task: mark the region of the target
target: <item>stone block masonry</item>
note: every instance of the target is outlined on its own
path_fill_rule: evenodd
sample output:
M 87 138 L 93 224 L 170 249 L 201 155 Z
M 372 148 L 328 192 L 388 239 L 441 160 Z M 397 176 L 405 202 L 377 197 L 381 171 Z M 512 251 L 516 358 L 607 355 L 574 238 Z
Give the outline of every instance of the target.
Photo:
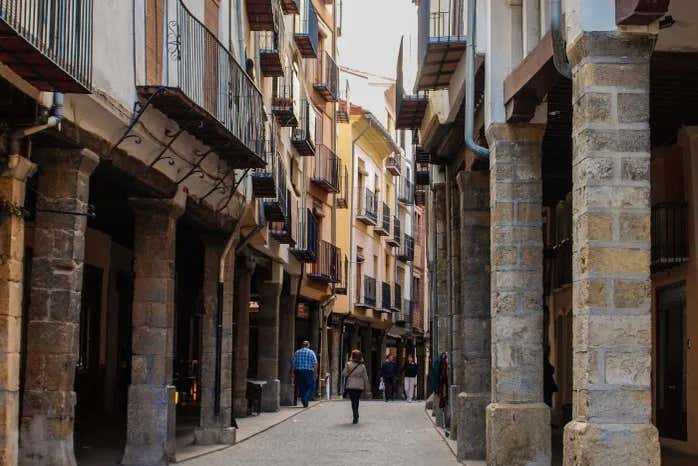
M 541 149 L 544 126 L 531 124 L 492 124 L 487 133 L 490 149 L 491 288 L 491 403 L 487 408 L 486 421 L 487 461 L 490 466 L 514 466 L 549 465 L 551 459 L 550 414 L 548 406 L 543 403 L 543 268 Z
M 630 466 L 660 465 L 658 434 L 651 422 L 651 370 L 650 199 L 649 69 L 655 37 L 644 34 L 613 33 L 586 33 L 570 46 L 568 53 L 573 69 L 574 140 L 573 163 L 573 313 L 573 421 L 566 426 L 564 437 L 564 465 L 569 466 L 619 464 Z
M 24 466 L 45 465 L 55 466 L 74 465 L 73 436 L 74 411 L 76 400 L 74 382 L 79 342 L 77 337 L 79 329 L 85 238 L 87 220 L 85 216 L 48 212 L 47 210 L 87 213 L 89 193 L 89 178 L 99 161 L 98 155 L 86 149 L 44 149 L 34 152 L 34 160 L 39 166 L 37 213 L 35 222 L 30 299 L 28 314 L 25 373 L 20 439 L 19 464 Z
M 251 288 L 252 278 L 256 265 L 253 257 L 244 254 L 238 256 L 236 260 L 236 292 L 234 315 L 234 344 L 235 348 L 234 355 L 233 398 L 234 417 L 246 417 L 248 413 L 248 406 L 246 397 L 247 385 L 247 374 L 249 363 L 249 305 L 251 294 Z

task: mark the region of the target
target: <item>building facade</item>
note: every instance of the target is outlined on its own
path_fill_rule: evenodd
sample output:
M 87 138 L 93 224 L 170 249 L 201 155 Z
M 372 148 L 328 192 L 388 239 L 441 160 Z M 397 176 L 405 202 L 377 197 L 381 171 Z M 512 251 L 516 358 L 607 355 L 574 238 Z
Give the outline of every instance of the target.
M 450 354 L 448 410 L 436 414 L 449 423 L 461 460 L 484 460 L 490 465 L 563 464 L 671 464 L 678 459 L 697 461 L 695 352 L 690 345 L 697 329 L 691 279 L 695 254 L 692 126 L 697 123 L 692 90 L 680 84 L 696 77 L 692 43 L 698 35 L 698 17 L 690 2 L 679 0 L 655 2 L 582 0 L 559 2 L 481 0 L 457 1 L 419 0 L 418 5 L 419 42 L 417 79 L 407 93 L 400 81 L 402 55 L 398 56 L 397 127 L 417 131 L 423 164 L 428 223 L 429 272 L 431 287 L 433 351 Z

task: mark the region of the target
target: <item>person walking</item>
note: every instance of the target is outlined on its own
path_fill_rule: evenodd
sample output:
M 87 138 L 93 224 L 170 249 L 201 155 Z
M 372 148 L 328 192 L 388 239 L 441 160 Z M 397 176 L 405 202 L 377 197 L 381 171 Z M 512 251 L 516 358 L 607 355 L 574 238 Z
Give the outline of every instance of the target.
M 370 386 L 367 370 L 363 362 L 362 352 L 355 348 L 351 353 L 350 360 L 347 362 L 342 374 L 345 378 L 345 391 L 351 400 L 351 404 L 353 417 L 353 424 L 357 424 L 359 417 L 359 401 L 362 393 L 369 390 Z
M 386 402 L 394 400 L 397 393 L 396 383 L 398 378 L 398 366 L 394 359 L 394 355 L 389 354 L 386 359 L 381 368 L 380 375 L 383 380 L 384 386 L 384 397 Z
M 408 359 L 407 363 L 403 366 L 402 371 L 404 375 L 404 389 L 407 402 L 410 403 L 414 400 L 416 384 L 416 381 L 418 373 L 418 365 L 416 364 L 412 355 L 408 355 Z
M 294 378 L 299 387 L 299 390 L 303 407 L 308 407 L 309 403 L 313 396 L 314 390 L 314 383 L 317 371 L 317 358 L 313 350 L 310 349 L 310 344 L 307 340 L 302 342 L 302 347 L 294 353 L 293 362 Z

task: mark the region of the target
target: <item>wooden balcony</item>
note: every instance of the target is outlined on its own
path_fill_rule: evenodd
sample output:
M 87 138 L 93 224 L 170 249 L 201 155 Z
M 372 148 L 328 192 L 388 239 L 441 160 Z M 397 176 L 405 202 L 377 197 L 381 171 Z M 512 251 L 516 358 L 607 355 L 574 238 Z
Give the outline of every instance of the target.
M 0 5 L 0 61 L 40 91 L 51 91 L 67 93 L 91 93 L 92 77 L 93 22 L 93 0 L 1 0 Z

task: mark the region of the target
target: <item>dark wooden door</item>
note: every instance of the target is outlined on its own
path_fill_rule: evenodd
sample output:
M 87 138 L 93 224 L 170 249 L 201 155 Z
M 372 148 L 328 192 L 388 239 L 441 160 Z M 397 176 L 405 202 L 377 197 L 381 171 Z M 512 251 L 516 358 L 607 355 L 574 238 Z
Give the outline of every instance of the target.
M 686 339 L 685 316 L 686 307 L 685 290 L 685 282 L 680 285 L 659 290 L 657 300 L 657 382 L 656 386 L 657 426 L 662 437 L 686 441 L 687 435 L 686 386 Z

